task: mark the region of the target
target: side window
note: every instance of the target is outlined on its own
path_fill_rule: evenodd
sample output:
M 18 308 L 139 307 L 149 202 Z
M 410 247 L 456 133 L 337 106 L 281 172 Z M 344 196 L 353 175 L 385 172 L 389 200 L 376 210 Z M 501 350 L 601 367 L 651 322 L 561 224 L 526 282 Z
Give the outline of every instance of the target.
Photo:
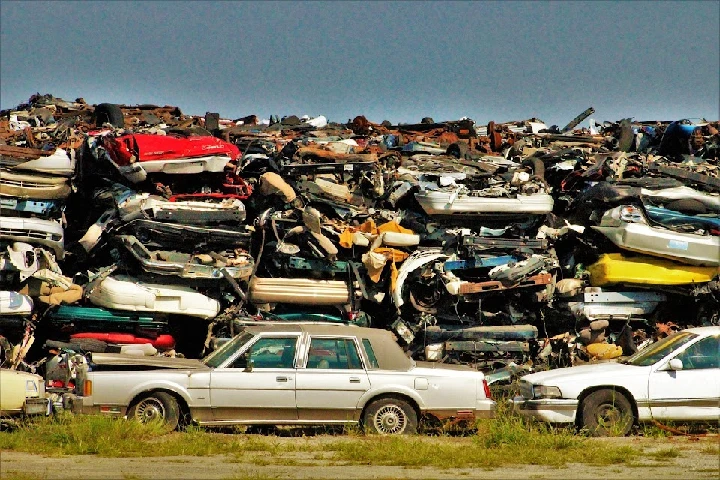
M 370 340 L 365 337 L 362 341 L 365 352 L 368 358 L 369 363 L 371 368 L 380 368 L 378 362 L 371 344 Z
M 684 370 L 716 368 L 720 368 L 720 336 L 708 337 L 692 345 L 676 357 L 682 361 Z
M 237 358 L 230 367 L 233 368 L 245 368 L 248 359 L 253 362 L 253 368 L 294 368 L 294 363 L 297 340 L 298 337 L 265 337 L 257 340 L 250 348 L 248 355 Z
M 362 366 L 356 346 L 352 339 L 342 338 L 312 338 L 308 355 L 307 369 L 360 369 Z

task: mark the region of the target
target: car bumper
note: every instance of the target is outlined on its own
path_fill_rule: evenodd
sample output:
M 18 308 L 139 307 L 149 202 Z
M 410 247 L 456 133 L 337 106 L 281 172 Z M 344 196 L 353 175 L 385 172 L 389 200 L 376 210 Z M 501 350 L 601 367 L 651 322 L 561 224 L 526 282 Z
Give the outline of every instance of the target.
M 430 415 L 442 421 L 448 421 L 452 423 L 467 421 L 473 421 L 482 418 L 495 418 L 496 402 L 490 399 L 486 399 L 484 400 L 477 400 L 475 409 L 460 410 L 456 409 L 428 409 L 422 413 Z
M 50 402 L 48 398 L 27 398 L 23 406 L 23 413 L 26 415 L 45 415 L 49 414 L 49 404 Z
M 522 397 L 516 397 L 511 400 L 513 406 L 513 410 L 525 416 L 532 417 L 551 423 L 571 423 L 575 422 L 578 405 L 578 401 L 574 399 L 535 399 L 529 400 Z

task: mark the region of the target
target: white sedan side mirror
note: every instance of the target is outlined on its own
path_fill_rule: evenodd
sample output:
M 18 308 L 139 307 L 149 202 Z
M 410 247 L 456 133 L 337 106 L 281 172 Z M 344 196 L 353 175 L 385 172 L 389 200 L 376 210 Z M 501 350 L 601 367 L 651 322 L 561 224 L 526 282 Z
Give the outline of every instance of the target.
M 675 358 L 670 360 L 668 365 L 670 370 L 677 371 L 681 370 L 683 369 L 683 365 L 682 360 Z

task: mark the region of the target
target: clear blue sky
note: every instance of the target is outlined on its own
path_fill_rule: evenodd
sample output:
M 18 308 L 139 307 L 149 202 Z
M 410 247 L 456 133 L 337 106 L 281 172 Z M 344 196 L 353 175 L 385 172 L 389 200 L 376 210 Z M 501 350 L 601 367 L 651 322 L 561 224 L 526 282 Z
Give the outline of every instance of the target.
M 601 1 L 349 2 L 263 2 L 80 1 L 25 2 L 0 0 L 0 109 L 12 108 L 38 91 L 71 100 L 81 96 L 88 102 L 177 104 L 184 113 L 201 115 L 212 110 L 224 117 L 320 114 L 340 123 L 363 113 L 370 121 L 415 122 L 428 115 L 439 121 L 469 116 L 479 123 L 536 118 L 561 126 L 590 105 L 596 109 L 595 120 L 618 120 L 627 116 L 640 120 L 671 120 L 688 117 L 720 118 L 720 0 L 663 2 Z

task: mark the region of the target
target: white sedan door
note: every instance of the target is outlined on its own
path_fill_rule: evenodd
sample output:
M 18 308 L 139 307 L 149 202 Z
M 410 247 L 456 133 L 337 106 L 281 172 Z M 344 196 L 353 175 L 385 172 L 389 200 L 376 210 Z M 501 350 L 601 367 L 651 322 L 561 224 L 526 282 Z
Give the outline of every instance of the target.
M 279 336 L 260 337 L 250 348 L 249 355 L 244 355 L 235 360 L 229 367 L 214 369 L 211 374 L 210 392 L 214 421 L 277 421 L 298 420 L 295 393 L 296 372 L 295 361 L 299 336 Z M 248 361 L 252 361 L 252 367 L 248 368 Z
M 720 420 L 720 336 L 712 336 L 699 340 L 691 345 L 674 357 L 682 361 L 683 370 L 669 370 L 652 372 L 649 379 L 649 400 L 652 417 L 656 419 L 677 420 Z
M 352 421 L 358 419 L 359 413 L 357 406 L 360 398 L 370 387 L 369 379 L 360 359 L 359 349 L 353 337 L 325 337 L 311 337 L 307 356 L 303 363 L 304 367 L 297 370 L 296 395 L 299 419 L 309 421 L 317 420 L 330 421 Z

